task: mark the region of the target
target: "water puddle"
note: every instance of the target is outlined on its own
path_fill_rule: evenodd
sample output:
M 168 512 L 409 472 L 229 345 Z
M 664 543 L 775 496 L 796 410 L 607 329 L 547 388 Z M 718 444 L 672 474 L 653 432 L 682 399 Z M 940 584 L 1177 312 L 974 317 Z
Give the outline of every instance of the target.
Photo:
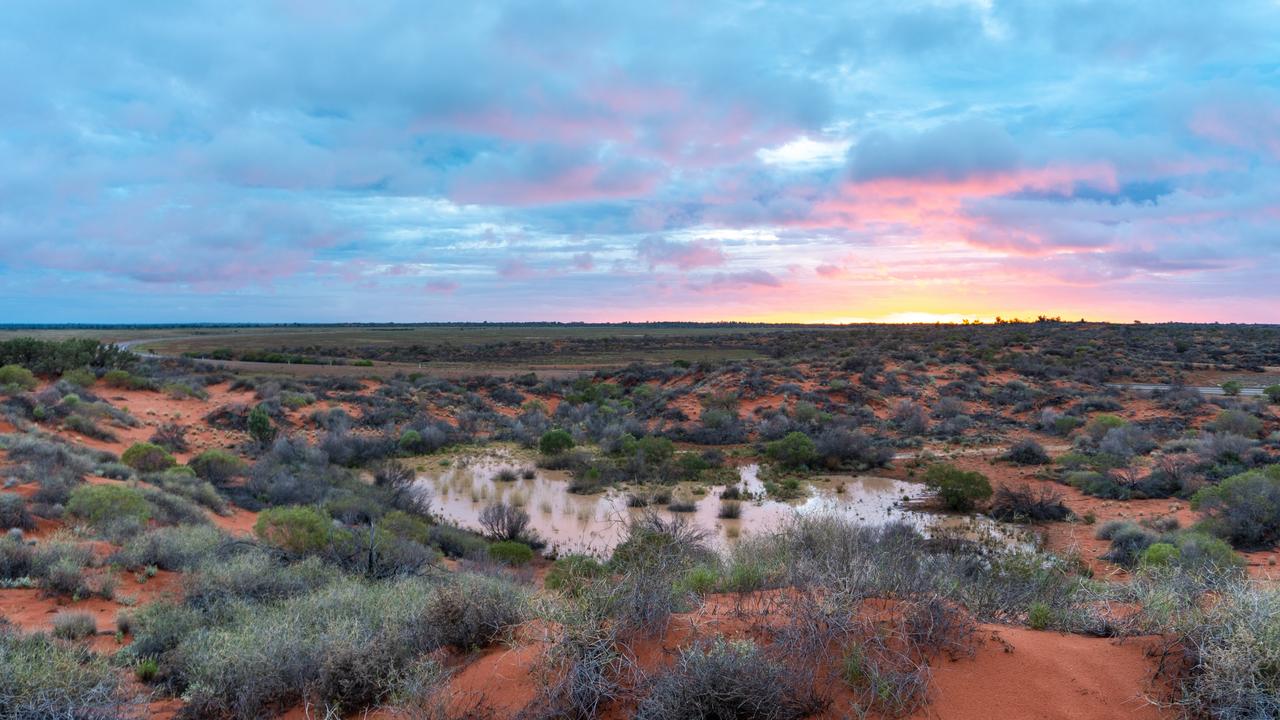
M 548 542 L 549 548 L 562 554 L 571 552 L 607 556 L 623 535 L 630 519 L 646 510 L 628 506 L 628 495 L 656 492 L 659 488 L 614 488 L 592 495 L 578 495 L 567 492 L 569 473 L 536 468 L 533 459 L 505 449 L 492 449 L 475 454 L 454 456 L 447 465 L 425 465 L 418 470 L 418 485 L 433 495 L 433 510 L 440 516 L 463 527 L 480 530 L 479 513 L 487 506 L 502 501 L 521 507 L 530 515 L 530 526 Z M 772 531 L 797 513 L 841 513 L 870 526 L 896 521 L 905 521 L 924 531 L 972 523 L 974 519 L 943 516 L 912 510 L 904 505 L 925 495 L 923 485 L 870 475 L 825 475 L 812 477 L 806 484 L 806 496 L 788 502 L 766 497 L 757 464 L 740 467 L 738 488 L 752 498 L 740 501 L 741 516 L 737 518 L 720 518 L 722 485 L 683 484 L 668 488 L 675 500 L 693 503 L 692 512 L 682 513 L 705 531 L 712 545 L 725 549 L 741 535 Z M 673 512 L 666 507 L 654 505 L 649 508 L 661 513 Z

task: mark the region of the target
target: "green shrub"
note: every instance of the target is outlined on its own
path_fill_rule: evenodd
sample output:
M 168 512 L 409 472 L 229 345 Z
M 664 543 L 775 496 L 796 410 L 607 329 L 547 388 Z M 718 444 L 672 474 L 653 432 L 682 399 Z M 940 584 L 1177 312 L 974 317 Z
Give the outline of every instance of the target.
M 699 595 L 706 595 L 714 592 L 718 589 L 720 582 L 720 571 L 717 567 L 707 564 L 702 564 L 689 568 L 679 582 L 682 590 Z
M 119 369 L 115 369 L 104 374 L 102 380 L 105 385 L 121 389 L 136 389 L 146 382 L 140 378 L 137 378 L 127 371 Z
M 1263 391 L 1264 395 L 1274 404 L 1280 404 L 1280 384 L 1275 384 L 1265 388 Z
M 643 456 L 646 463 L 650 465 L 660 465 L 674 457 L 674 444 L 669 438 L 654 436 L 646 436 L 637 440 L 634 447 L 635 453 Z
M 552 429 L 544 433 L 539 440 L 539 448 L 540 452 L 546 455 L 555 455 L 565 452 L 574 447 L 575 443 L 570 433 L 561 429 Z
M 431 527 L 427 522 L 416 516 L 398 510 L 394 510 L 381 517 L 378 521 L 378 529 L 396 537 L 414 541 L 423 545 L 431 545 Z
M 1031 604 L 1028 610 L 1027 617 L 1027 623 L 1030 628 L 1036 630 L 1044 630 L 1050 627 L 1055 621 L 1055 613 L 1049 605 L 1040 601 L 1036 601 Z
M 247 465 L 238 457 L 229 451 L 222 449 L 209 449 L 202 452 L 190 461 L 189 466 L 198 477 L 215 485 L 224 485 L 232 479 L 244 473 Z
M 159 669 L 159 662 L 154 658 L 145 658 L 134 664 L 134 676 L 141 682 L 147 683 L 153 681 L 158 673 Z
M 1237 396 L 1241 393 L 1242 386 L 1240 382 L 1235 380 L 1229 380 L 1220 384 L 1220 386 L 1226 396 Z
M 1104 414 L 1093 418 L 1085 425 L 1085 431 L 1095 442 L 1101 440 L 1110 430 L 1126 426 L 1128 423 L 1124 419 L 1114 415 Z
M 334 528 L 329 518 L 321 512 L 311 507 L 297 506 L 267 508 L 260 513 L 254 528 L 256 534 L 265 541 L 294 553 L 305 553 L 318 551 L 329 545 Z
M 533 550 L 526 544 L 515 541 L 500 541 L 490 545 L 488 549 L 488 555 L 494 561 L 509 565 L 525 565 L 533 559 Z
M 125 451 L 121 457 L 122 462 L 140 472 L 157 472 L 173 467 L 176 463 L 175 459 L 164 448 L 149 442 L 135 443 Z
M 1280 465 L 1271 465 L 1264 469 L 1245 472 L 1225 479 L 1219 485 L 1201 488 L 1192 499 L 1192 507 L 1205 513 L 1205 528 L 1239 548 L 1261 548 L 1273 546 L 1280 538 Z
M 275 439 L 277 431 L 271 420 L 270 416 L 262 405 L 257 405 L 249 414 L 247 422 L 248 431 L 251 437 L 261 445 L 265 445 Z
M 398 441 L 398 446 L 401 451 L 408 454 L 413 454 L 422 446 L 423 440 L 421 435 L 417 430 L 409 429 L 403 432 Z
M 766 446 L 766 454 L 772 459 L 785 467 L 794 469 L 806 467 L 817 459 L 817 451 L 815 443 L 806 434 L 797 431 L 789 433 L 781 439 L 770 443 Z
M 930 467 L 925 474 L 925 483 L 936 492 L 947 509 L 958 511 L 966 511 L 972 509 L 977 501 L 985 500 L 991 496 L 993 491 L 989 481 L 984 474 L 974 471 L 966 471 L 948 464 L 938 464 Z
M 0 367 L 0 389 L 5 389 L 9 391 L 28 391 L 33 390 L 37 387 L 38 383 L 33 373 L 20 365 L 12 364 Z
M 1174 539 L 1178 550 L 1178 564 L 1184 568 L 1218 570 L 1244 567 L 1245 560 L 1238 555 L 1226 541 L 1199 531 L 1184 531 L 1176 534 Z
M 93 386 L 97 380 L 93 372 L 86 368 L 77 368 L 66 371 L 62 375 L 61 380 L 81 388 L 89 388 Z
M 1214 420 L 1207 424 L 1207 428 L 1215 432 L 1226 433 L 1231 433 L 1249 438 L 1256 438 L 1260 435 L 1264 425 L 1261 420 L 1245 411 L 1234 409 L 1228 409 L 1221 412 Z
M 765 584 L 765 571 L 763 566 L 760 562 L 753 560 L 745 560 L 739 557 L 732 562 L 724 579 L 723 588 L 729 592 L 746 593 L 761 589 Z
M 488 543 L 476 534 L 456 527 L 441 524 L 431 526 L 430 531 L 431 544 L 437 547 L 446 555 L 453 558 L 483 558 L 487 553 Z
M 1062 436 L 1067 436 L 1084 422 L 1080 418 L 1069 415 L 1064 415 L 1055 419 L 1053 423 L 1053 429 L 1055 434 Z
M 1158 542 L 1149 546 L 1142 554 L 1139 561 L 1139 565 L 1145 567 L 1162 567 L 1177 563 L 1180 558 L 1180 552 L 1177 547 L 1172 544 L 1164 542 Z
M 592 582 L 606 575 L 606 569 L 599 561 L 592 557 L 584 555 L 568 555 L 556 559 L 546 576 L 544 583 L 545 587 L 552 590 L 559 590 L 571 595 L 576 595 L 586 586 Z
M 73 490 L 66 509 L 69 513 L 84 520 L 96 528 L 105 529 L 115 524 L 134 523 L 141 525 L 152 517 L 153 509 L 141 491 L 135 488 L 117 485 L 82 485 Z

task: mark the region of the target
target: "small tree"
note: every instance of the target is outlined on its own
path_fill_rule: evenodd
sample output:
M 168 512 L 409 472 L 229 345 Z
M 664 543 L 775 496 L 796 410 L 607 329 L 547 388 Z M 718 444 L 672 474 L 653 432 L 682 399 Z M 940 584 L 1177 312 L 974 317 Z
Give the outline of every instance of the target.
M 985 500 L 991 496 L 993 491 L 989 481 L 985 475 L 975 471 L 966 471 L 948 464 L 939 464 L 930 467 L 925 476 L 926 484 L 937 493 L 946 508 L 958 511 L 966 511 L 972 509 L 977 501 Z
M 817 451 L 814 443 L 804 432 L 794 431 L 779 440 L 769 443 L 766 448 L 767 455 L 784 466 L 790 468 L 796 468 L 805 467 L 817 459 Z
M 1226 396 L 1236 396 L 1240 394 L 1242 387 L 1241 382 L 1234 380 L 1229 380 L 1222 383 L 1220 386 Z
M 248 431 L 255 441 L 262 445 L 268 444 L 275 438 L 277 431 L 273 424 L 269 415 L 264 407 L 260 405 L 252 410 L 248 417 Z
M 1209 531 L 1240 548 L 1258 548 L 1274 546 L 1280 539 L 1280 465 L 1271 465 L 1264 469 L 1245 472 L 1225 479 L 1219 485 L 1202 488 L 1192 499 L 1192 507 L 1206 514 L 1205 526 Z
M 175 465 L 177 461 L 163 448 L 153 443 L 146 442 L 135 444 L 126 450 L 121 457 L 122 462 L 140 472 L 159 472 Z
M 398 441 L 398 447 L 403 453 L 410 454 L 417 454 L 423 443 L 423 439 L 421 435 L 418 431 L 412 429 L 408 429 L 403 432 Z
M 562 429 L 552 429 L 543 434 L 539 441 L 539 449 L 541 453 L 548 455 L 554 455 L 562 453 L 574 447 L 575 443 L 570 433 Z
M 1280 404 L 1280 383 L 1266 387 L 1263 391 L 1264 395 L 1274 404 Z

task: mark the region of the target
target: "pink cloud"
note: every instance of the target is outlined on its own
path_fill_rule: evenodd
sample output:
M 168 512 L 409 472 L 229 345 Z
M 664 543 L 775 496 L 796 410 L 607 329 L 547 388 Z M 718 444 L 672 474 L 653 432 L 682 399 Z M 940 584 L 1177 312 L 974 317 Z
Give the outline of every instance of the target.
M 499 265 L 497 269 L 498 274 L 505 279 L 512 280 L 518 280 L 532 278 L 536 273 L 534 268 L 525 261 L 521 259 L 514 259 L 503 262 Z
M 680 270 L 689 270 L 701 267 L 721 266 L 728 260 L 718 241 L 711 239 L 699 239 L 684 243 L 659 237 L 647 237 L 640 242 L 637 248 L 637 256 L 646 262 L 651 269 L 664 265 L 674 266 Z
M 457 282 L 442 280 L 434 280 L 427 282 L 424 286 L 425 291 L 432 294 L 451 294 L 457 290 L 460 286 Z
M 1261 102 L 1233 101 L 1203 106 L 1194 112 L 1189 123 L 1190 129 L 1199 136 L 1218 143 L 1243 149 L 1268 152 L 1273 158 L 1280 159 L 1280 105 Z
M 816 204 L 814 211 L 807 219 L 793 224 L 867 230 L 880 234 L 909 235 L 939 241 L 967 242 L 980 245 L 990 245 L 994 236 L 978 206 L 983 201 L 1025 192 L 1050 192 L 1069 195 L 1079 182 L 1114 192 L 1118 185 L 1115 169 L 1107 164 L 1054 166 L 984 173 L 957 180 L 935 177 L 906 179 L 892 178 L 846 183 L 837 195 Z M 1005 239 L 999 242 L 1010 249 L 1034 252 L 1035 242 L 1009 242 Z
M 608 164 L 591 161 L 562 161 L 554 157 L 544 163 L 534 159 L 525 167 L 506 158 L 477 162 L 457 177 L 450 188 L 449 197 L 458 202 L 473 204 L 512 205 L 536 205 L 643 196 L 656 188 L 659 177 L 656 169 L 644 167 L 622 160 Z
M 741 272 L 715 273 L 705 287 L 709 288 L 722 287 L 737 287 L 750 286 L 774 288 L 782 286 L 782 282 L 778 277 L 765 270 L 750 270 Z

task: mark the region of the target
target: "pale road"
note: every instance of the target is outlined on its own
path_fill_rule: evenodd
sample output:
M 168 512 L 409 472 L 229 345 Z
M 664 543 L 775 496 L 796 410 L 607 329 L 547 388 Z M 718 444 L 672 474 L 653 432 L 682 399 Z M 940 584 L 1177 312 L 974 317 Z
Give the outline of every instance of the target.
M 1107 387 L 1140 391 L 1162 391 L 1172 389 L 1175 387 L 1167 384 L 1119 383 L 1108 383 Z M 1220 386 L 1184 386 L 1184 389 L 1194 390 L 1204 395 L 1216 395 L 1221 396 L 1226 394 Z M 1263 396 L 1263 389 L 1256 387 L 1244 387 L 1240 389 L 1239 396 Z

